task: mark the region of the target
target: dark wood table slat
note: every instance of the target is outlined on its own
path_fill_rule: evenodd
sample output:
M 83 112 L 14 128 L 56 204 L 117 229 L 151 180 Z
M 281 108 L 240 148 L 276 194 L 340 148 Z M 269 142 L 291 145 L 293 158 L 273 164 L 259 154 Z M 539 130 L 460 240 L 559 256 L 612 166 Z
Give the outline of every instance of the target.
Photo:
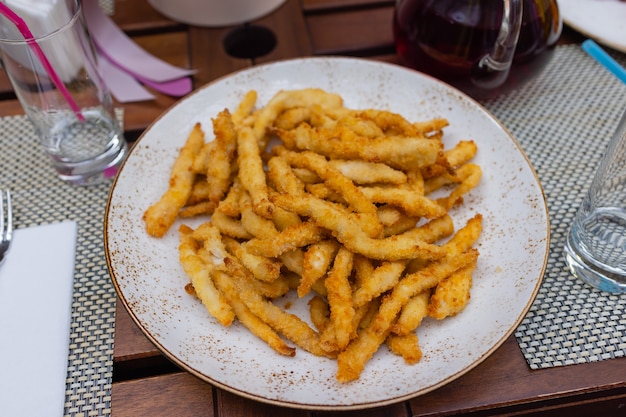
M 339 55 L 337 54 L 365 56 L 384 51 L 388 53 L 393 51 L 392 20 L 393 8 L 388 6 L 365 9 L 360 9 L 352 12 L 348 11 L 341 11 L 337 13 L 312 15 L 307 18 L 315 55 Z M 368 36 L 362 36 L 369 31 Z
M 214 416 L 213 397 L 213 387 L 187 373 L 182 372 L 135 380 L 124 381 L 114 384 L 112 390 L 112 408 L 116 417 L 163 416 L 175 416 L 179 417 L 192 416 L 205 416 L 210 417 Z
M 157 348 L 149 341 L 135 324 L 130 316 L 125 309 L 122 302 L 117 298 L 115 322 L 116 323 L 115 346 L 115 359 L 120 362 L 125 362 L 138 360 L 148 357 L 161 355 Z
M 268 54 L 257 58 L 255 62 L 260 63 L 285 59 L 299 57 L 308 56 L 312 54 L 312 49 L 307 26 L 306 26 L 304 17 L 301 11 L 300 0 L 288 0 L 274 13 L 260 19 L 256 22 L 258 25 L 266 27 L 273 31 L 277 39 L 277 46 Z
M 14 97 L 13 89 L 7 76 L 5 72 L 1 70 L 0 75 L 0 96 L 4 96 L 1 98 L 5 99 L 8 97 Z
M 191 27 L 189 31 L 191 55 L 192 62 L 190 63 L 190 67 L 198 72 L 194 76 L 194 87 L 199 88 L 208 83 L 229 73 L 242 69 L 250 67 L 253 63 L 248 59 L 243 59 L 230 56 L 225 52 L 223 44 L 223 39 L 232 28 L 211 28 Z
M 511 335 L 504 344 L 477 367 L 462 377 L 446 385 L 431 393 L 410 400 L 411 408 L 420 416 L 431 416 L 443 413 L 457 414 L 474 410 L 518 406 L 532 402 L 549 402 L 553 400 L 562 400 L 573 401 L 577 398 L 592 394 L 594 390 L 625 389 L 624 382 L 626 371 L 626 359 L 618 359 L 590 364 L 584 364 L 541 370 L 531 370 L 522 354 L 515 337 Z M 456 398 L 452 403 L 449 398 Z
M 222 416 L 245 417 L 251 416 L 256 417 L 307 417 L 312 415 L 309 411 L 276 406 L 271 404 L 261 403 L 239 396 L 223 390 L 217 390 L 216 398 L 218 415 Z
M 157 11 L 145 0 L 115 0 L 114 7 L 114 13 L 112 18 L 119 27 L 126 32 L 132 33 L 140 31 L 164 31 L 183 26 L 179 23 L 172 20 L 164 16 Z
M 337 10 L 355 8 L 375 7 L 383 5 L 392 6 L 395 4 L 395 0 L 302 0 L 302 8 L 305 13 L 312 13 L 316 12 L 321 13 L 328 13 Z

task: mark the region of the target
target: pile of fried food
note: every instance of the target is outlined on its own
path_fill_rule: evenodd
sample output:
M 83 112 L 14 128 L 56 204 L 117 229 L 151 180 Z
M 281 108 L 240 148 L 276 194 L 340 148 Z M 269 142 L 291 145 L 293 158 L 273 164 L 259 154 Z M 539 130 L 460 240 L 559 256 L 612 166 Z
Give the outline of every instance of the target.
M 394 112 L 373 109 L 355 110 L 346 108 L 340 95 L 315 88 L 280 91 L 264 106 L 257 109 L 257 92 L 250 90 L 232 112 L 226 108 L 212 119 L 215 140 L 207 140 L 199 122 L 192 129 L 173 166 L 168 187 L 161 199 L 146 210 L 143 217 L 148 234 L 160 238 L 181 217 L 179 258 L 190 281 L 187 288 L 223 326 L 228 326 L 236 319 L 281 355 L 295 356 L 295 345 L 315 355 L 337 359 L 337 380 L 344 383 L 358 378 L 369 360 L 382 344 L 411 364 L 418 362 L 422 355 L 415 330 L 426 316 L 439 320 L 459 313 L 468 303 L 478 252 L 474 247 L 482 229 L 482 216 L 477 214 L 460 227 L 455 227 L 449 211 L 463 203 L 463 196 L 477 185 L 482 174 L 479 166 L 470 162 L 478 149 L 473 141 L 465 140 L 446 150 L 442 142 L 446 118 L 412 123 Z M 292 289 L 307 300 L 310 317 L 300 317 L 289 312 L 289 305 L 280 305 L 279 299 Z M 184 218 L 203 216 L 207 219 L 194 229 L 184 224 Z

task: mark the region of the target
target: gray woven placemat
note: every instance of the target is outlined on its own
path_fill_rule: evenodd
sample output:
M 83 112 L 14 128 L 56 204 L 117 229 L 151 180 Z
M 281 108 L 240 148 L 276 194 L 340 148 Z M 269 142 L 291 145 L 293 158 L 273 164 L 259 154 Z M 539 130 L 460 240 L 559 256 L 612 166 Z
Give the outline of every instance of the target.
M 577 45 L 558 47 L 550 64 L 542 74 L 517 92 L 483 104 L 512 132 L 528 155 L 543 185 L 548 204 L 551 223 L 551 238 L 549 259 L 543 282 L 535 302 L 515 334 L 530 367 L 535 369 L 596 361 L 624 356 L 626 352 L 626 296 L 613 295 L 595 290 L 573 277 L 565 265 L 562 249 L 567 232 L 582 198 L 590 183 L 600 158 L 622 114 L 626 109 L 626 86 L 584 53 Z M 626 66 L 626 55 L 610 52 L 618 61 Z
M 11 188 L 14 210 L 14 221 L 17 228 L 22 228 L 68 220 L 76 221 L 78 229 L 77 237 L 68 366 L 65 406 L 65 416 L 92 416 L 110 414 L 110 392 L 111 388 L 115 307 L 115 292 L 110 279 L 105 261 L 103 239 L 103 219 L 110 183 L 87 187 L 72 187 L 58 179 L 47 157 L 39 145 L 32 125 L 25 116 L 0 118 L 0 188 Z

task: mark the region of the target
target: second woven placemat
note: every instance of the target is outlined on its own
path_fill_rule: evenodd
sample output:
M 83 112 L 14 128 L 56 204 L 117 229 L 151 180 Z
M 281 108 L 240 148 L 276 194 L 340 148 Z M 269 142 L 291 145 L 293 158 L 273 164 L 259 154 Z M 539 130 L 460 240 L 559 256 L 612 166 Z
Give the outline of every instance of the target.
M 541 75 L 514 93 L 484 103 L 487 108 L 508 128 L 520 143 L 536 170 L 543 186 L 548 205 L 551 224 L 550 254 L 544 279 L 536 300 L 515 334 L 530 367 L 535 369 L 596 361 L 626 356 L 626 297 L 601 292 L 588 286 L 571 275 L 564 261 L 563 248 L 566 234 L 584 194 L 588 188 L 600 158 L 622 114 L 626 109 L 626 86 L 584 53 L 577 45 L 568 45 L 557 48 L 549 65 Z M 626 56 L 614 53 L 616 59 L 626 66 Z

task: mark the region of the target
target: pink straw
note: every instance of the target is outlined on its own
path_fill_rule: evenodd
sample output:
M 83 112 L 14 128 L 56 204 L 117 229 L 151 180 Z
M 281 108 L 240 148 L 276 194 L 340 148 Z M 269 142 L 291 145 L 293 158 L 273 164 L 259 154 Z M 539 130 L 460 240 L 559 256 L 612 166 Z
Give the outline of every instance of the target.
M 74 101 L 69 92 L 54 70 L 41 48 L 34 38 L 34 37 L 24 20 L 15 13 L 10 8 L 0 1 L 0 13 L 12 22 L 17 28 L 40 61 L 55 85 L 64 97 L 80 121 L 85 121 L 80 109 Z

